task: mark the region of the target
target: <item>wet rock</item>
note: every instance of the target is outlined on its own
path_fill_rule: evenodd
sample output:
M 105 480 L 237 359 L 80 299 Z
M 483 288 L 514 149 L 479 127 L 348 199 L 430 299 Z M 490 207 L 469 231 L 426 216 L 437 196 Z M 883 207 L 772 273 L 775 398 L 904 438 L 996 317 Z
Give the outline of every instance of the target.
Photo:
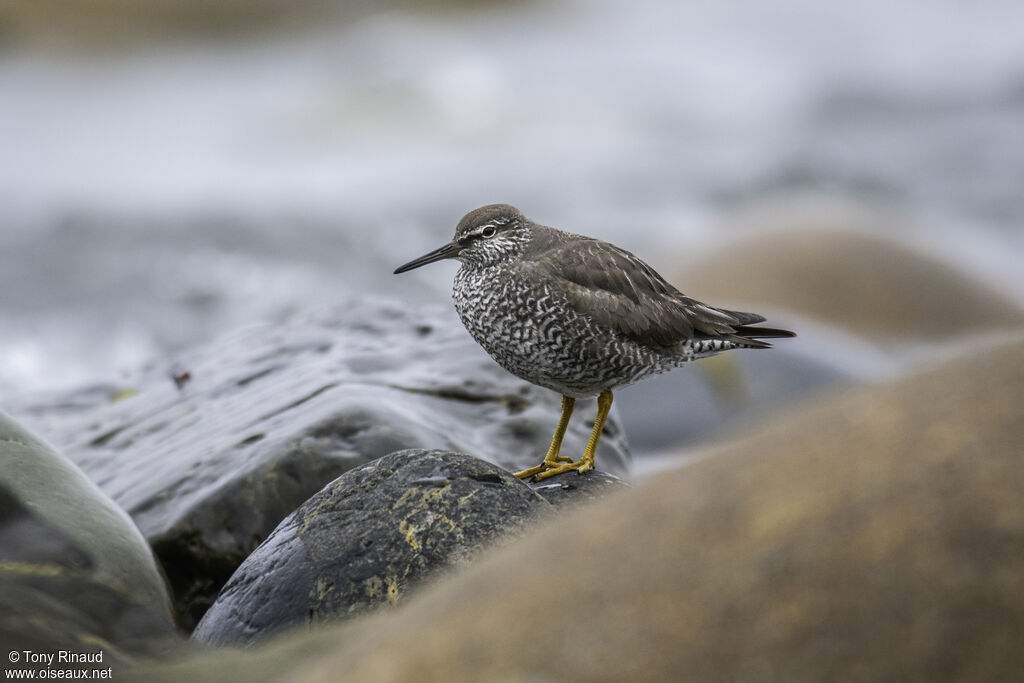
M 188 371 L 189 381 L 179 388 L 163 365 L 138 378 L 130 397 L 86 405 L 84 393 L 70 406 L 62 400 L 27 403 L 20 410 L 133 517 L 159 556 L 173 586 L 183 626 L 190 629 L 212 602 L 217 592 L 246 556 L 291 512 L 326 484 L 350 469 L 404 448 L 440 448 L 476 454 L 512 471 L 536 464 L 545 453 L 561 407 L 556 393 L 524 383 L 497 366 L 465 331 L 451 307 L 410 310 L 402 304 L 359 299 L 321 313 L 245 330 L 208 348 L 182 354 L 173 365 L 176 377 Z M 596 457 L 601 469 L 617 475 L 628 471 L 629 455 L 613 414 Z M 565 453 L 582 453 L 593 423 L 581 418 L 572 422 L 565 440 Z
M 235 572 L 193 633 L 194 641 L 218 645 L 248 643 L 292 626 L 343 620 L 386 605 L 398 605 L 421 582 L 442 569 L 466 563 L 472 557 L 551 509 L 547 502 L 510 473 L 475 457 L 442 451 L 407 450 L 391 454 L 343 474 L 289 515 Z
M 565 507 L 574 506 L 603 498 L 617 491 L 630 488 L 629 484 L 624 480 L 600 470 L 592 470 L 581 475 L 571 472 L 557 475 L 540 482 L 529 482 L 529 486 L 549 503 L 557 507 Z
M 147 544 L 128 516 L 90 482 L 73 464 L 0 411 L 0 638 L 9 648 L 48 652 L 91 642 L 94 651 L 102 646 L 110 657 L 162 652 L 177 640 L 166 585 Z
M 690 295 L 727 305 L 743 306 L 743 310 L 789 310 L 878 341 L 917 340 L 932 342 L 970 333 L 1021 327 L 1024 323 L 1024 311 L 1010 300 L 947 263 L 892 240 L 846 230 L 823 230 L 813 228 L 770 231 L 762 230 L 688 265 L 675 281 Z
M 146 673 L 148 681 L 218 681 L 228 672 L 255 681 L 272 680 L 288 670 L 290 680 L 727 680 L 1016 680 L 1024 665 L 1020 642 L 1024 611 L 1024 498 L 1024 339 L 978 348 L 939 367 L 886 385 L 862 388 L 763 426 L 696 463 L 639 484 L 630 491 L 551 522 L 518 543 L 493 553 L 420 594 L 400 611 L 297 638 L 277 640 L 243 654 L 226 652 Z

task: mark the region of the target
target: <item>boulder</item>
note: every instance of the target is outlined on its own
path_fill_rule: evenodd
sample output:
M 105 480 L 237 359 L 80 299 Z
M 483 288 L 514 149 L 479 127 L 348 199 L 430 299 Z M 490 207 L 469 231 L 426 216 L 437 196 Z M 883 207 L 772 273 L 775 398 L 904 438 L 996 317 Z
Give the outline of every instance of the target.
M 244 330 L 207 348 L 183 353 L 176 361 L 137 376 L 131 392 L 118 392 L 119 400 L 96 400 L 97 392 L 80 392 L 74 399 L 34 400 L 20 407 L 27 420 L 44 432 L 135 520 L 160 559 L 173 586 L 182 626 L 190 630 L 240 563 L 291 511 L 345 471 L 397 450 L 409 448 L 440 448 L 475 454 L 513 471 L 537 464 L 546 451 L 561 408 L 558 394 L 523 382 L 500 368 L 467 334 L 450 306 L 411 310 L 402 304 L 363 299 L 349 301 L 331 310 Z M 630 459 L 614 413 L 597 452 L 598 467 L 614 475 L 626 474 Z M 582 454 L 593 423 L 581 418 L 571 422 L 562 452 Z
M 727 429 L 733 429 L 787 410 L 812 396 L 824 396 L 841 388 L 875 378 L 889 370 L 889 362 L 831 339 L 825 340 L 799 324 L 780 319 L 771 323 L 798 330 L 798 338 L 776 340 L 771 350 L 751 349 L 737 350 L 699 361 L 620 389 L 614 393 L 621 421 L 627 429 L 630 447 L 640 467 L 646 466 L 648 455 L 699 443 Z
M 698 259 L 677 276 L 674 282 L 687 293 L 702 300 L 762 312 L 776 310 L 792 311 L 885 344 L 894 340 L 933 342 L 975 332 L 1024 327 L 1024 312 L 1019 305 L 950 264 L 894 240 L 845 229 L 794 229 L 758 231 Z
M 940 366 L 889 384 L 861 388 L 763 425 L 699 461 L 564 516 L 422 592 L 396 613 L 380 614 L 333 629 L 277 640 L 244 653 L 222 652 L 144 672 L 148 681 L 220 681 L 228 673 L 255 681 L 397 680 L 1016 680 L 1023 669 L 1024 566 L 1024 338 L 1000 345 L 981 346 Z
M 393 453 L 348 472 L 326 486 L 285 519 L 236 571 L 192 634 L 195 641 L 211 645 L 246 644 L 290 627 L 344 620 L 383 606 L 393 606 L 407 600 L 407 594 L 442 569 L 465 564 L 482 549 L 506 541 L 509 533 L 518 531 L 540 514 L 550 512 L 550 505 L 514 475 L 475 457 L 454 453 L 414 449 Z
M 628 489 L 631 485 L 620 478 L 603 471 L 594 469 L 581 475 L 575 472 L 569 472 L 553 476 L 540 482 L 529 481 L 528 485 L 546 501 L 557 508 L 570 508 L 602 498 L 616 491 Z
M 4 413 L 0 412 L 0 638 L 10 649 L 46 652 L 91 644 L 92 650 L 106 649 L 108 658 L 161 652 L 177 641 L 167 587 L 150 549 L 130 518 L 91 482 L 73 464 Z

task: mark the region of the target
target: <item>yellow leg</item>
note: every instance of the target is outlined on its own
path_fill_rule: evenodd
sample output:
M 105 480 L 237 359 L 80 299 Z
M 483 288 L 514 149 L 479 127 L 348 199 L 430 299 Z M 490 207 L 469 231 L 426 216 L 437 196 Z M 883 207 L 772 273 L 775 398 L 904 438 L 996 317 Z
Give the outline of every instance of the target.
M 562 395 L 562 413 L 550 446 L 543 462 L 539 465 L 514 474 L 520 478 L 528 478 L 546 469 L 557 466 L 561 462 L 571 462 L 571 459 L 559 455 L 560 448 L 575 405 L 575 398 Z
M 605 390 L 598 396 L 598 411 L 593 430 L 584 453 L 580 460 L 576 462 L 565 462 L 546 467 L 535 475 L 535 482 L 569 471 L 574 471 L 581 474 L 594 468 L 595 452 L 612 404 L 613 396 L 611 390 Z

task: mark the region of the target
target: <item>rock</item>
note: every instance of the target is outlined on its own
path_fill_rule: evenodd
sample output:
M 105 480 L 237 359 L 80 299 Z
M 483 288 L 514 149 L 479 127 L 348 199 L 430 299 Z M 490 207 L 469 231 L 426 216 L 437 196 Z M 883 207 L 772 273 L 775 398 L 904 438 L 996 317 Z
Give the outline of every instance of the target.
M 95 556 L 25 505 L 6 487 L 0 485 L 0 639 L 8 649 L 16 651 L 53 652 L 71 647 L 78 651 L 91 653 L 102 652 L 105 663 L 122 665 L 138 655 L 161 656 L 180 652 L 180 641 L 167 611 L 157 611 L 123 590 L 113 588 L 97 579 Z
M 147 681 L 221 681 L 226 674 L 266 682 L 286 673 L 292 681 L 501 680 L 1016 680 L 1023 669 L 1024 572 L 1024 338 L 982 348 L 926 372 L 885 385 L 862 388 L 765 425 L 694 464 L 641 483 L 632 490 L 552 521 L 520 542 L 500 550 L 421 593 L 399 612 L 378 615 L 333 629 L 277 640 L 243 654 L 225 652 L 145 672 Z
M 787 310 L 805 315 L 876 341 L 915 340 L 931 342 L 970 333 L 1021 327 L 1024 323 L 1024 311 L 1010 300 L 948 264 L 892 240 L 846 230 L 823 230 L 810 228 L 758 232 L 690 264 L 674 281 L 687 293 L 702 300 L 752 310 Z
M 103 646 L 111 657 L 162 652 L 177 640 L 167 588 L 152 553 L 130 518 L 95 486 L 73 464 L 0 411 L 0 638 L 9 648 L 48 651 L 91 642 L 93 651 Z
M 795 339 L 779 339 L 771 350 L 738 350 L 700 361 L 618 390 L 615 395 L 621 421 L 627 431 L 631 449 L 639 463 L 645 463 L 645 455 L 697 443 L 722 431 L 785 411 L 797 402 L 875 377 L 885 372 L 887 363 L 871 357 L 854 359 L 856 352 L 831 342 L 822 343 L 816 335 L 793 324 L 801 335 Z M 786 320 L 772 320 L 784 328 L 788 326 Z
M 250 643 L 291 626 L 344 620 L 379 607 L 404 602 L 409 591 L 443 568 L 464 564 L 484 547 L 491 546 L 551 507 L 543 499 L 510 473 L 475 457 L 440 451 L 408 450 L 388 455 L 340 476 L 290 514 L 240 566 L 193 632 L 194 641 L 217 645 Z
M 417 309 L 363 298 L 317 314 L 247 329 L 209 348 L 180 355 L 172 372 L 156 368 L 138 379 L 134 396 L 85 406 L 82 397 L 70 407 L 36 402 L 22 406 L 23 413 L 55 442 L 135 520 L 161 560 L 171 582 L 184 626 L 190 630 L 240 563 L 288 513 L 343 472 L 400 449 L 439 448 L 476 454 L 512 471 L 534 465 L 544 456 L 561 408 L 558 394 L 523 382 L 498 367 L 469 336 L 450 307 Z M 616 421 L 612 419 L 600 444 L 597 459 L 600 469 L 619 475 L 627 472 L 630 458 Z M 566 453 L 583 453 L 592 423 L 580 418 L 571 424 L 563 446 Z M 174 377 L 190 376 L 180 390 Z
M 540 482 L 528 482 L 529 486 L 549 503 L 557 507 L 572 507 L 599 499 L 617 491 L 630 488 L 629 484 L 620 478 L 599 470 L 593 470 L 580 475 L 575 472 L 562 473 Z

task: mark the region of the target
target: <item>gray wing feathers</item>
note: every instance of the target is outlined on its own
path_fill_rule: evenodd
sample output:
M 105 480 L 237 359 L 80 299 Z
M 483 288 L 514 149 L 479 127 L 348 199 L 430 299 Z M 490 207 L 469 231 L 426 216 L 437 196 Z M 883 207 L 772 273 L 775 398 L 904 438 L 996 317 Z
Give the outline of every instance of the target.
M 640 343 L 655 346 L 669 346 L 693 337 L 718 337 L 727 339 L 735 334 L 737 326 L 763 320 L 761 316 L 717 309 L 706 305 L 684 295 L 667 282 L 647 264 L 628 252 L 598 240 L 580 238 L 554 246 L 529 266 L 537 269 L 536 274 L 551 279 L 576 310 L 592 317 L 599 323 L 612 328 Z

